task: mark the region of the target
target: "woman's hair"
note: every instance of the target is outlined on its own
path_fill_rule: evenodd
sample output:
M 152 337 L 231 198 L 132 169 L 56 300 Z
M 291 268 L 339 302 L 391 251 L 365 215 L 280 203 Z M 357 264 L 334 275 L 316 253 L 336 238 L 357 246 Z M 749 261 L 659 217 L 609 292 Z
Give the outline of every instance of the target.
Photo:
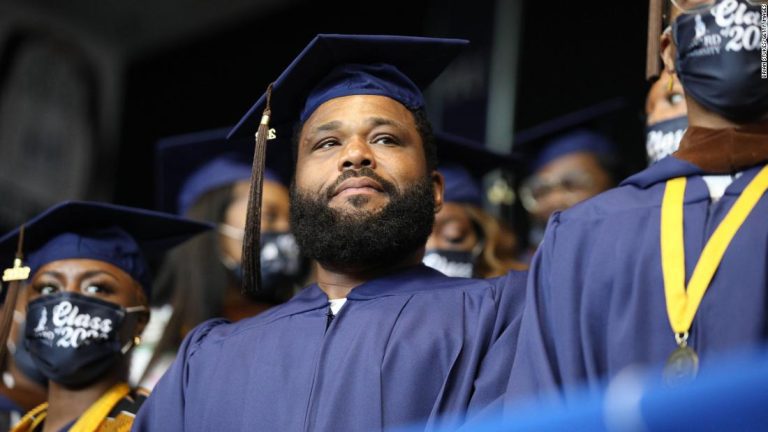
M 218 233 L 214 230 L 198 236 L 186 242 L 169 253 L 154 283 L 152 307 L 170 303 L 174 309 L 145 372 L 150 371 L 163 355 L 176 350 L 187 333 L 197 325 L 208 319 L 221 315 L 225 294 L 230 285 L 236 283 L 228 270 L 221 261 Z M 186 216 L 192 219 L 217 223 L 223 221 L 227 209 L 231 203 L 233 185 L 226 185 L 204 194 L 187 212 Z
M 509 235 L 513 235 L 511 230 L 505 229 L 497 219 L 476 206 L 464 204 L 462 206 L 467 212 L 474 225 L 476 225 L 480 230 L 478 237 L 483 243 L 481 252 L 476 261 L 475 268 L 475 272 L 478 277 L 484 278 L 488 278 L 501 276 L 511 270 L 523 270 L 527 267 L 514 259 L 514 251 L 505 251 L 505 241 Z

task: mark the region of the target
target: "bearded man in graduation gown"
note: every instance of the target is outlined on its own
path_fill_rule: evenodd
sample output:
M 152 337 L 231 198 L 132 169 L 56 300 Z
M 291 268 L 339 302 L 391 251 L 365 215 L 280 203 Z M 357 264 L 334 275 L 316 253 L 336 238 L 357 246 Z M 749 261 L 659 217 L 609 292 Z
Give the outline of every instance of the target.
M 566 389 L 585 384 L 595 390 L 630 365 L 659 366 L 658 378 L 673 384 L 690 380 L 718 353 L 748 348 L 766 341 L 768 334 L 768 265 L 768 197 L 765 193 L 768 180 L 768 80 L 761 79 L 759 45 L 719 36 L 757 32 L 760 8 L 745 0 L 721 0 L 709 2 L 676 0 L 674 5 L 665 0 L 675 15 L 670 31 L 664 32 L 661 45 L 665 70 L 679 77 L 686 92 L 689 126 L 677 152 L 622 182 L 620 186 L 550 218 L 543 244 L 535 257 L 530 271 L 524 316 L 508 392 L 508 400 L 546 394 L 569 401 Z M 657 0 L 651 10 L 661 11 Z M 740 50 L 728 48 L 739 42 Z
M 318 262 L 316 283 L 306 288 L 290 301 L 256 317 L 231 324 L 216 319 L 200 326 L 185 339 L 175 363 L 157 386 L 136 420 L 136 431 L 258 430 L 263 431 L 375 431 L 416 422 L 426 428 L 461 424 L 467 411 L 479 410 L 504 393 L 515 346 L 525 275 L 517 272 L 489 281 L 448 277 L 421 264 L 425 243 L 442 202 L 443 178 L 436 170 L 436 151 L 424 110 L 422 91 L 467 43 L 461 40 L 380 36 L 318 35 L 235 128 L 232 135 L 253 134 L 260 120 L 270 119 L 277 139 L 290 135 L 295 124 L 296 167 L 291 191 L 292 229 L 303 252 Z M 258 131 L 257 150 L 267 126 Z

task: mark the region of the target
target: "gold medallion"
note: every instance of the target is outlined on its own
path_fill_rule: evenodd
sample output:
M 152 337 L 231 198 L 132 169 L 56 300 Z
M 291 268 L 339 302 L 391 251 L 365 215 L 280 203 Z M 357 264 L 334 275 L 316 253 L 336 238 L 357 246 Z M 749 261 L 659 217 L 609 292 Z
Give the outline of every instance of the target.
M 679 346 L 668 358 L 663 372 L 664 380 L 667 385 L 673 386 L 686 383 L 692 381 L 697 375 L 699 367 L 699 360 L 698 356 L 694 350 L 687 346 Z

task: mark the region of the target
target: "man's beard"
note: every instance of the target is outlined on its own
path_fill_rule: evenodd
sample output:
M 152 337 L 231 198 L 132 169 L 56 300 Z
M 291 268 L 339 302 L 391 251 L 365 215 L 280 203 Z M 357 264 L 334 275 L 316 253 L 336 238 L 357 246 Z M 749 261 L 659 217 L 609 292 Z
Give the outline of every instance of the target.
M 356 171 L 351 170 L 342 174 L 337 181 L 321 194 L 313 194 L 300 190 L 294 183 L 291 187 L 291 229 L 303 254 L 321 263 L 339 267 L 358 268 L 385 267 L 399 262 L 424 245 L 432 230 L 435 202 L 431 177 L 426 177 L 401 192 L 396 186 L 380 177 L 370 167 Z M 380 184 L 391 200 L 385 207 L 374 210 L 337 210 L 329 206 L 333 193 L 341 182 L 350 177 L 370 177 Z M 346 198 L 354 208 L 362 207 L 370 198 L 362 195 L 356 195 Z

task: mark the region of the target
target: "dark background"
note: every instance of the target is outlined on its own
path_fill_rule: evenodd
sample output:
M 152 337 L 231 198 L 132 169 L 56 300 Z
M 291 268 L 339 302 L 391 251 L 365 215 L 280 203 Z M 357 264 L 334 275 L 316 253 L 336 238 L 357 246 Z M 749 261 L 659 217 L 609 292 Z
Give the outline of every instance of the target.
M 4 230 L 62 199 L 97 199 L 150 208 L 154 206 L 154 143 L 165 136 L 234 124 L 316 33 L 395 34 L 470 38 L 473 44 L 455 75 L 468 88 L 454 98 L 446 97 L 440 113 L 432 113 L 434 122 L 456 133 L 482 140 L 484 136 L 489 67 L 497 2 L 492 0 L 458 1 L 258 1 L 236 0 L 219 1 L 165 0 L 128 2 L 115 0 L 51 2 L 32 0 L 1 0 L 0 5 L 0 146 L 0 225 Z M 627 174 L 644 166 L 642 111 L 647 85 L 644 79 L 647 2 L 583 2 L 526 0 L 522 2 L 518 50 L 514 129 L 518 132 L 555 117 L 607 99 L 623 98 L 626 108 L 596 125 L 612 135 L 620 146 Z M 40 57 L 13 75 L 32 39 L 46 47 Z M 439 98 L 451 87 L 437 84 L 430 97 Z M 41 115 L 39 106 L 55 99 L 55 108 Z M 71 73 L 79 77 L 85 85 L 69 87 Z M 45 59 L 45 52 L 60 55 L 57 63 Z M 64 178 L 74 181 L 68 187 L 60 186 Z

